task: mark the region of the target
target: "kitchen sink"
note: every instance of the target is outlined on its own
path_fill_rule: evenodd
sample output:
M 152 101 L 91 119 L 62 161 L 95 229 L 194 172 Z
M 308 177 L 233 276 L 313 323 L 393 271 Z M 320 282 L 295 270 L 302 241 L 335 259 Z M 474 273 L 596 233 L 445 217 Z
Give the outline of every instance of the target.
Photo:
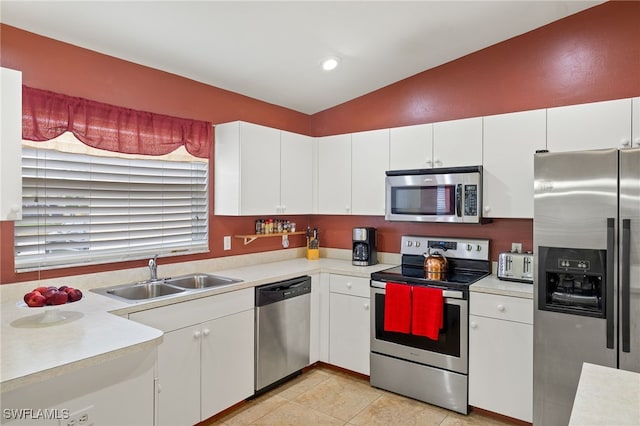
M 144 282 L 132 284 L 127 284 L 104 290 L 106 294 L 112 295 L 130 300 L 142 300 L 155 298 L 174 294 L 184 292 L 184 289 L 165 284 L 164 281 L 151 281 L 147 282 Z
M 138 282 L 114 286 L 95 289 L 91 289 L 92 292 L 131 302 L 141 301 L 179 294 L 185 294 L 196 291 L 201 290 L 227 286 L 237 283 L 242 282 L 242 280 L 220 276 L 207 274 L 192 274 L 183 276 Z
M 190 275 L 166 279 L 164 282 L 171 285 L 185 289 L 199 289 L 212 288 L 230 285 L 240 282 L 242 282 L 242 280 L 207 274 L 194 274 Z

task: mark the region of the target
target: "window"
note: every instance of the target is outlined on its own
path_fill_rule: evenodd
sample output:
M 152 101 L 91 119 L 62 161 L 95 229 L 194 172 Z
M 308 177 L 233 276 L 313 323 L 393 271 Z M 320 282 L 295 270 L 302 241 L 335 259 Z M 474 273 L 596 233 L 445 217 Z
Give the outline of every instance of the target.
M 75 153 L 49 148 L 39 148 L 44 144 L 38 143 L 37 148 L 24 146 L 22 157 L 23 195 L 23 219 L 15 223 L 15 267 L 21 271 L 102 263 L 146 258 L 158 254 L 206 252 L 208 248 L 208 161 L 194 157 L 175 161 L 146 156 L 130 156 L 122 154 L 96 155 L 97 150 L 83 146 L 88 153 Z

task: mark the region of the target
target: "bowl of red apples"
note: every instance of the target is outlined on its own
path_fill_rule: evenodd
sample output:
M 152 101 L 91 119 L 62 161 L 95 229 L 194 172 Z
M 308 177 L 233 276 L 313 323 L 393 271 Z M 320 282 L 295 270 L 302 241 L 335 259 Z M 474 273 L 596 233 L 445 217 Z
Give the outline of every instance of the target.
M 64 285 L 59 287 L 52 286 L 46 287 L 38 287 L 29 292 L 24 295 L 23 300 L 28 307 L 39 307 L 61 305 L 78 301 L 83 297 L 82 292 L 78 289 Z

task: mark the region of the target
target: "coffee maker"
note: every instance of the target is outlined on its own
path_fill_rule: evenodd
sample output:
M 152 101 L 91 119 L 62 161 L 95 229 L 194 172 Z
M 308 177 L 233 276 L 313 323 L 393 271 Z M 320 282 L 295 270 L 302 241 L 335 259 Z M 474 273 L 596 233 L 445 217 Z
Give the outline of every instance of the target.
M 369 227 L 361 227 L 359 228 L 353 228 L 352 237 L 353 242 L 352 259 L 352 264 L 358 266 L 368 266 L 377 264 L 377 254 L 375 246 L 376 244 L 376 233 L 375 228 Z

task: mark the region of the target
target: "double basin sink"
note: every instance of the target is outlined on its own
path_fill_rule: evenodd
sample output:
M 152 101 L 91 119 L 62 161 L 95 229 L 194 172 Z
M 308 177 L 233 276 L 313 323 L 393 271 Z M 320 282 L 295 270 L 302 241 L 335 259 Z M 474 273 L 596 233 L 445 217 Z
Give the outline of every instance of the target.
M 242 282 L 242 280 L 209 274 L 191 274 L 183 276 L 145 281 L 101 288 L 90 290 L 96 293 L 112 297 L 130 302 L 141 301 L 202 290 L 223 287 Z

